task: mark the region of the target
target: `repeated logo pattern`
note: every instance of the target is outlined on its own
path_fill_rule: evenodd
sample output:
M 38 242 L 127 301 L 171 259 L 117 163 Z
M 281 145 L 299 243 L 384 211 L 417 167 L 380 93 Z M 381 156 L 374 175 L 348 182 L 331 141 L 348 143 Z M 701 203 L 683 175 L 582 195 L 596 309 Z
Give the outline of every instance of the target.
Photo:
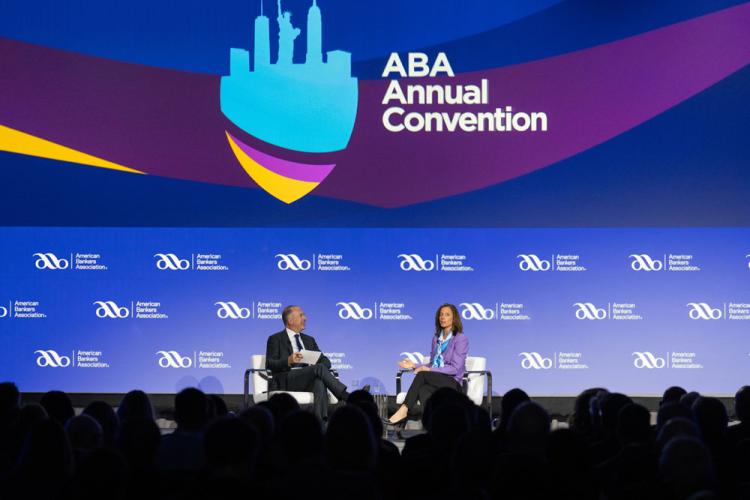
M 491 308 L 487 308 L 477 302 L 468 303 L 464 302 L 460 304 L 462 318 L 468 320 L 492 320 L 495 316 L 495 311 Z
M 527 369 L 544 370 L 552 368 L 553 364 L 553 360 L 547 357 L 543 357 L 539 352 L 522 352 L 518 354 L 521 359 L 521 364 L 522 368 Z
M 419 254 L 399 254 L 397 258 L 401 259 L 400 268 L 404 271 L 415 271 L 419 272 L 424 271 L 433 271 L 436 266 L 434 260 L 424 259 Z
M 122 307 L 113 301 L 95 301 L 93 304 L 97 306 L 96 315 L 99 318 L 122 319 L 129 317 L 130 313 L 129 309 L 126 307 Z
M 248 319 L 251 315 L 251 310 L 248 308 L 239 306 L 236 302 L 230 301 L 225 302 L 223 301 L 217 301 L 214 305 L 218 306 L 217 311 L 217 316 L 221 319 L 231 319 L 235 320 L 242 319 Z
M 158 363 L 161 368 L 188 368 L 192 366 L 193 362 L 189 356 L 183 356 L 178 352 L 173 350 L 169 351 L 160 350 L 155 354 L 159 355 Z
M 633 352 L 632 354 L 634 357 L 634 366 L 639 369 L 660 369 L 665 367 L 666 363 L 664 358 L 655 356 L 652 352 L 643 351 L 645 352 Z
M 173 271 L 182 270 L 186 270 L 190 268 L 190 261 L 186 259 L 182 259 L 173 253 L 157 253 L 153 256 L 157 258 L 156 267 L 160 270 L 169 270 Z
M 689 317 L 693 320 L 717 320 L 722 318 L 722 309 L 714 308 L 707 303 L 703 302 L 698 303 L 692 302 L 687 304 Z
M 548 260 L 540 259 L 537 255 L 533 254 L 519 254 L 516 258 L 520 259 L 519 264 L 519 268 L 523 271 L 548 271 L 551 267 L 551 262 Z
M 35 263 L 36 268 L 41 270 L 45 269 L 52 270 L 64 270 L 70 267 L 69 259 L 59 258 L 53 253 L 34 253 L 32 256 L 37 257 Z
M 277 264 L 278 269 L 284 271 L 288 270 L 293 271 L 306 271 L 311 269 L 312 264 L 309 259 L 301 259 L 295 254 L 277 254 L 274 256 L 278 259 Z
M 62 355 L 53 350 L 37 350 L 33 352 L 37 355 L 36 363 L 39 367 L 64 368 L 70 366 L 71 362 L 71 357 Z
M 599 308 L 590 302 L 582 303 L 578 302 L 573 305 L 576 309 L 575 314 L 577 319 L 582 320 L 601 320 L 607 318 L 607 309 Z
M 644 271 L 649 272 L 656 271 L 660 271 L 665 267 L 662 261 L 653 259 L 649 255 L 645 254 L 632 254 L 628 257 L 632 259 L 631 264 L 631 268 L 635 271 Z
M 373 317 L 373 310 L 370 308 L 360 306 L 357 302 L 338 302 L 337 305 L 339 308 L 338 315 L 341 319 L 368 320 Z

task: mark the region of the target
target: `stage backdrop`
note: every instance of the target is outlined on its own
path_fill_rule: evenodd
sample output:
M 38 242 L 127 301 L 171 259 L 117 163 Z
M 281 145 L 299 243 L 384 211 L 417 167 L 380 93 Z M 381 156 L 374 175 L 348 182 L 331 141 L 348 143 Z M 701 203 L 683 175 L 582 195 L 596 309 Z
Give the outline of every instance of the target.
M 750 380 L 750 67 L 750 2 L 507 0 L 421 1 L 278 0 L 99 3 L 8 0 L 0 24 L 0 378 L 16 381 L 23 391 L 124 392 L 134 388 L 167 394 L 192 385 L 217 393 L 239 393 L 250 355 L 264 352 L 267 335 L 282 329 L 281 309 L 292 302 L 305 308 L 309 327 L 348 385 L 371 383 L 376 391 L 393 393 L 397 359 L 428 354 L 436 308 L 445 301 L 458 305 L 473 356 L 486 356 L 498 392 L 517 386 L 537 395 L 572 395 L 594 384 L 633 394 L 656 395 L 671 383 L 714 394 L 730 394 Z

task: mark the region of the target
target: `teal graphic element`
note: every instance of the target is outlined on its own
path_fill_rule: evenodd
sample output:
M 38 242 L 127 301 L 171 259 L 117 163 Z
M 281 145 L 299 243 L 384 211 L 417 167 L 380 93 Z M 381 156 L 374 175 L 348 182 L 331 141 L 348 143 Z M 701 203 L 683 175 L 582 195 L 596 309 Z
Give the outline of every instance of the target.
M 291 150 L 316 153 L 338 151 L 347 147 L 354 125 L 358 102 L 358 80 L 351 76 L 351 54 L 340 50 L 328 51 L 324 62 L 322 47 L 322 13 L 315 0 L 307 12 L 307 50 L 304 64 L 293 64 L 294 43 L 302 30 L 293 26 L 291 12 L 282 10 L 281 0 L 277 0 L 277 16 L 279 43 L 276 63 L 271 63 L 269 18 L 263 14 L 263 5 L 261 0 L 261 13 L 255 20 L 253 67 L 251 71 L 249 51 L 237 48 L 230 49 L 230 74 L 221 78 L 221 111 L 239 128 L 265 142 Z

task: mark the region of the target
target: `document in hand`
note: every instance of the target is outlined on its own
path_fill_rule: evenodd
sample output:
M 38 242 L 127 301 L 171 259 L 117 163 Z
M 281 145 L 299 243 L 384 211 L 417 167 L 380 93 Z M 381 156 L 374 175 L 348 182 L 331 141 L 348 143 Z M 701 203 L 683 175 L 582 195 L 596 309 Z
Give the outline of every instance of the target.
M 303 357 L 300 363 L 304 363 L 307 364 L 312 365 L 316 364 L 319 359 L 322 353 L 318 351 L 302 350 L 301 353 Z

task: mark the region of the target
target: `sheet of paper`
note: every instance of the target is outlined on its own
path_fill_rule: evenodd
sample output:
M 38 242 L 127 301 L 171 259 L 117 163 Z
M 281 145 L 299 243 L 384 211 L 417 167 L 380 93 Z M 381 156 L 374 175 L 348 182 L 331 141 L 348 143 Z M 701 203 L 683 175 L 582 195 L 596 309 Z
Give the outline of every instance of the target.
M 319 359 L 321 355 L 321 352 L 317 351 L 304 350 L 300 352 L 303 356 L 300 362 L 305 363 L 311 365 L 316 364 Z

